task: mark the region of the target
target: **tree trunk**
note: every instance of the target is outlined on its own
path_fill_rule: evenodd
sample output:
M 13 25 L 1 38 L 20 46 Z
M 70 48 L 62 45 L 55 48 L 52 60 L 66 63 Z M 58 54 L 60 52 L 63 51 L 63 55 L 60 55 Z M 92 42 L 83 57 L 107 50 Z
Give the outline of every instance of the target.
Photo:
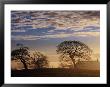
M 74 65 L 74 70 L 76 66 L 75 62 L 75 59 L 71 58 Z
M 37 67 L 38 69 L 41 68 L 39 63 L 38 65 L 37 63 Z
M 24 66 L 25 70 L 27 70 L 28 69 L 26 64 L 25 61 L 26 60 L 20 59 Z
M 74 70 L 76 66 L 74 57 L 70 55 L 70 57 L 73 63 L 74 67 Z

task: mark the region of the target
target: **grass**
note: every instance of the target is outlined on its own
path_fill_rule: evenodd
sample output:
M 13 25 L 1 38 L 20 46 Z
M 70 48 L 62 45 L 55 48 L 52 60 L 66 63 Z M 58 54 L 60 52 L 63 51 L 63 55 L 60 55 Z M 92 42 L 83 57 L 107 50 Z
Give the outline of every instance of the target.
M 41 69 L 38 69 L 34 70 L 28 69 L 30 70 L 12 70 L 11 72 L 11 76 L 14 77 L 99 77 L 100 75 L 100 71 L 98 70 L 83 70 L 85 69 L 81 70 L 75 69 L 76 70 L 71 69 L 57 68 L 45 68 Z

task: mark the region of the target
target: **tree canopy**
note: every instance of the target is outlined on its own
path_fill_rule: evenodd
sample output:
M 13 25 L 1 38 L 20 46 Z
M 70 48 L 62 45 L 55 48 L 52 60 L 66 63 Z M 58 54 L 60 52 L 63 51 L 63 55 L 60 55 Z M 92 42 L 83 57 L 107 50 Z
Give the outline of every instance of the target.
M 69 57 L 72 61 L 74 65 L 75 68 L 75 63 L 76 59 L 75 61 L 76 57 L 80 59 L 83 58 L 81 59 L 89 60 L 90 58 L 90 54 L 91 56 L 92 51 L 87 45 L 79 41 L 65 41 L 61 43 L 57 46 L 57 50 L 56 50 L 58 54 L 66 55 L 70 56 Z
M 11 56 L 12 60 L 16 60 L 19 59 L 23 64 L 25 69 L 28 69 L 27 64 L 27 62 L 30 56 L 29 52 L 29 48 L 27 47 L 25 47 L 21 46 L 20 48 L 16 49 L 11 52 Z

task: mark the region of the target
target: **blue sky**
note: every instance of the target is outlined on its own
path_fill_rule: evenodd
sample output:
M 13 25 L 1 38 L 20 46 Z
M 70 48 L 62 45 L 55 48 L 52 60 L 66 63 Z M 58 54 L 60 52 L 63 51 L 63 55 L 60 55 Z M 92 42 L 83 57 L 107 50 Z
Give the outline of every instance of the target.
M 89 46 L 94 52 L 99 54 L 100 46 L 100 12 L 98 11 L 11 11 L 11 33 L 12 49 L 15 49 L 17 43 L 21 43 L 25 45 L 26 46 L 30 47 L 31 50 L 35 50 L 36 49 L 41 52 L 45 53 L 50 59 L 50 61 L 57 61 L 58 54 L 57 56 L 56 51 L 56 46 L 65 40 L 77 40 L 81 41 Z

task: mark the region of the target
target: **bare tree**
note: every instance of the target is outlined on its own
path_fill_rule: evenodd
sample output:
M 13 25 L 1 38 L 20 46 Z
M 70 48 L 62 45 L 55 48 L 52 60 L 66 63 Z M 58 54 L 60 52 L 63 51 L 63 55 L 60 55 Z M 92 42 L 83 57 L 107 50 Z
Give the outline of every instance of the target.
M 65 41 L 61 43 L 57 46 L 57 50 L 56 50 L 58 54 L 67 55 L 68 55 L 71 60 L 72 60 L 74 67 L 74 69 L 76 64 L 75 61 L 76 63 L 76 58 L 89 60 L 90 58 L 90 54 L 91 56 L 92 51 L 88 46 L 83 43 L 79 41 Z

